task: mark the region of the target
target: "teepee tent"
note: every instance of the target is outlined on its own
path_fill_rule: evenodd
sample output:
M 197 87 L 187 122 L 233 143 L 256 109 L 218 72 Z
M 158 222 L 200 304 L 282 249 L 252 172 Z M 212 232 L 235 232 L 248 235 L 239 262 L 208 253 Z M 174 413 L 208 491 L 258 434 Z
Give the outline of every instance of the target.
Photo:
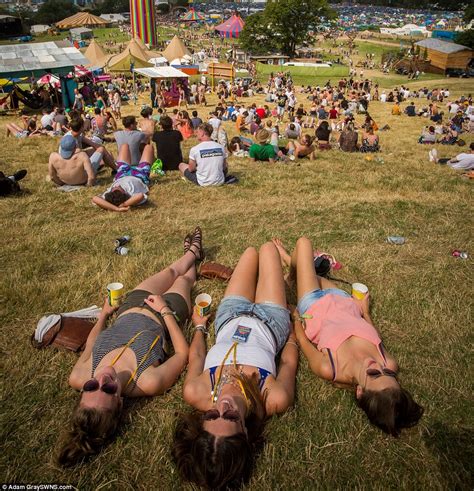
M 244 21 L 237 13 L 232 15 L 232 17 L 227 20 L 223 23 L 215 27 L 215 29 L 221 37 L 232 38 L 238 38 L 240 34 L 244 27 Z
M 88 12 L 79 12 L 75 14 L 56 23 L 56 27 L 60 29 L 67 29 L 86 26 L 90 27 L 99 26 L 105 26 L 109 23 L 103 19 Z
M 110 72 L 127 72 L 131 70 L 131 68 L 144 68 L 153 66 L 153 64 L 148 62 L 149 56 L 140 46 L 136 39 L 133 38 L 123 52 L 112 57 L 107 61 L 106 70 Z
M 191 56 L 190 52 L 182 41 L 175 35 L 167 47 L 162 53 L 162 56 L 166 58 L 169 61 L 175 60 L 175 59 L 184 57 L 186 55 Z
M 199 12 L 196 12 L 194 8 L 190 8 L 189 10 L 181 20 L 184 22 L 200 22 L 205 20 L 205 19 L 204 15 Z
M 93 38 L 92 40 L 84 54 L 84 55 L 90 63 L 89 66 L 98 67 L 102 67 L 106 65 L 107 61 L 110 57 L 110 55 L 106 54 L 97 42 Z

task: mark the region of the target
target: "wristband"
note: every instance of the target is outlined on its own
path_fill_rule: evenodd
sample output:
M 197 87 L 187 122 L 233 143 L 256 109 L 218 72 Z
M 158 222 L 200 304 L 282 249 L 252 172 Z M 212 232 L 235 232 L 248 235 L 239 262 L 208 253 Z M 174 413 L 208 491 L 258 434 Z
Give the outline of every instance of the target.
M 299 347 L 297 343 L 293 341 L 288 341 L 287 340 L 286 345 L 293 345 L 298 349 Z
M 208 329 L 204 324 L 200 324 L 195 326 L 195 331 L 199 331 L 203 333 L 206 337 L 208 334 Z
M 163 313 L 160 312 L 160 315 L 163 317 L 171 315 L 171 316 L 176 317 L 176 312 L 169 310 L 171 311 L 167 311 Z

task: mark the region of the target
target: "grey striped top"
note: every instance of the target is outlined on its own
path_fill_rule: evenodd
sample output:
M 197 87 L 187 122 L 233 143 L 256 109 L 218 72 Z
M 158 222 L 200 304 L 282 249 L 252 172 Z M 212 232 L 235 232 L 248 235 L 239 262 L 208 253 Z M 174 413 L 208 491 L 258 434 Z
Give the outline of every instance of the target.
M 119 317 L 111 327 L 101 332 L 97 338 L 92 350 L 92 376 L 103 357 L 115 349 L 125 346 L 138 332 L 143 331 L 130 346 L 136 357 L 138 366 L 158 334 L 160 338 L 151 351 L 147 359 L 138 370 L 134 382 L 136 383 L 141 374 L 150 366 L 154 364 L 161 363 L 165 360 L 166 355 L 163 348 L 165 334 L 163 326 L 146 315 L 136 313 L 130 313 Z

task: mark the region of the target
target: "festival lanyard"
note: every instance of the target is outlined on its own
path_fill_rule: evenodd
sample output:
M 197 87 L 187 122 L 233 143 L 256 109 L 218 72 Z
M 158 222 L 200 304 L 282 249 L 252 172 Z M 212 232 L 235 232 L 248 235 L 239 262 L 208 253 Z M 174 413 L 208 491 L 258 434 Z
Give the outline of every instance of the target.
M 152 350 L 160 338 L 160 335 L 157 335 L 144 356 L 133 372 L 124 388 L 127 388 L 134 378 L 136 374 L 139 369 L 148 358 Z M 115 357 L 111 364 L 112 367 L 119 360 L 126 350 L 126 349 L 130 347 L 133 343 L 144 331 L 140 331 L 134 336 L 130 340 L 124 347 L 120 353 Z
M 218 396 L 217 392 L 222 379 L 222 375 L 225 363 L 232 351 L 233 353 L 233 365 L 235 370 L 237 371 L 237 365 L 236 361 L 237 355 L 237 348 L 238 342 L 234 342 L 229 349 L 223 359 L 219 368 L 219 374 L 215 385 L 215 389 L 211 391 L 211 399 L 213 403 L 217 402 Z M 247 407 L 249 407 L 249 400 L 245 388 L 242 383 L 240 379 L 237 378 L 238 385 L 246 401 Z

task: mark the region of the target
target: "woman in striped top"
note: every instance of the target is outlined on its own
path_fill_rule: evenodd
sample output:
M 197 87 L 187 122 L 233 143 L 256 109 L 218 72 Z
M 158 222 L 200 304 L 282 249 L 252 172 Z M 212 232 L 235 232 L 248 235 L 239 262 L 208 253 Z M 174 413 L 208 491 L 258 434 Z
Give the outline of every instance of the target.
M 198 226 L 192 235 L 186 236 L 184 244 L 184 256 L 160 272 L 146 279 L 128 294 L 123 304 L 118 308 L 116 317 L 111 327 L 107 328 L 106 322 L 116 309 L 105 303 L 98 320 L 88 338 L 84 351 L 77 362 L 69 378 L 69 383 L 73 388 L 81 391 L 81 397 L 73 413 L 70 429 L 58 455 L 58 462 L 62 465 L 71 465 L 100 450 L 103 445 L 113 437 L 119 421 L 124 397 L 156 396 L 163 393 L 172 386 L 186 365 L 188 356 L 188 346 L 182 330 L 191 312 L 191 289 L 196 279 L 195 261 L 203 258 L 201 231 Z M 170 340 L 174 354 L 168 358 Z

